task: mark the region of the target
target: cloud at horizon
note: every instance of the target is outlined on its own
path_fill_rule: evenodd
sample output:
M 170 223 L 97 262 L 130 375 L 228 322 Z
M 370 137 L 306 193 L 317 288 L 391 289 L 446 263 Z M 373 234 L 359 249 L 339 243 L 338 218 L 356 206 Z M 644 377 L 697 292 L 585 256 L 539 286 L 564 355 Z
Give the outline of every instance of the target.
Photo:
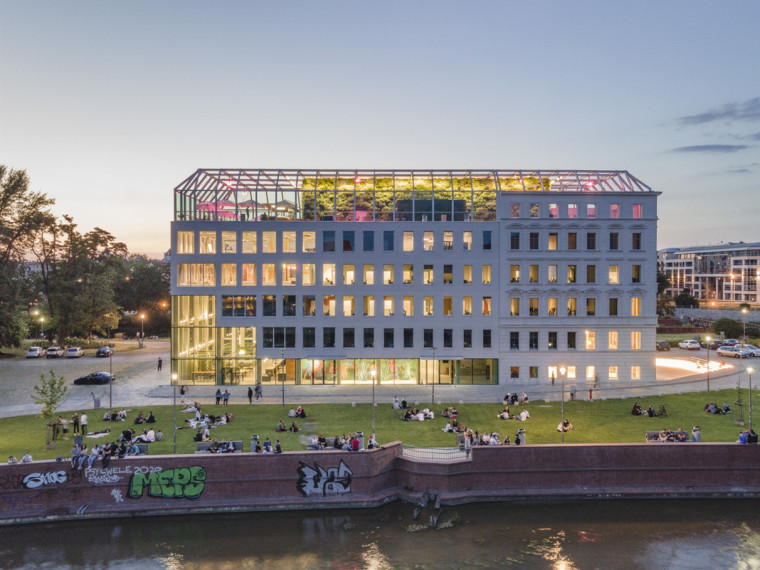
M 756 97 L 741 103 L 727 103 L 719 107 L 699 114 L 680 117 L 676 122 L 680 125 L 698 125 L 723 120 L 731 122 L 736 121 L 749 122 L 760 121 L 760 97 Z

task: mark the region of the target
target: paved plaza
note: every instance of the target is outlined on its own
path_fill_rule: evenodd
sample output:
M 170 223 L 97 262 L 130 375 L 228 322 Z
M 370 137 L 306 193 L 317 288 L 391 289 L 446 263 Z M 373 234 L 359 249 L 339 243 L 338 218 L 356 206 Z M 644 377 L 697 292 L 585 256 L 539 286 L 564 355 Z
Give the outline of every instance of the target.
M 171 404 L 175 392 L 170 383 L 169 340 L 148 340 L 144 349 L 135 349 L 136 341 L 117 341 L 113 359 L 93 357 L 91 353 L 80 359 L 45 359 L 5 358 L 0 361 L 0 390 L 4 397 L 0 405 L 0 417 L 37 413 L 40 409 L 31 399 L 32 387 L 43 373 L 47 374 L 50 369 L 65 378 L 71 394 L 60 411 L 91 410 L 97 398 L 101 408 L 108 408 L 110 396 L 114 407 L 146 407 Z M 653 396 L 707 390 L 706 375 L 658 364 L 656 381 L 643 380 L 634 384 L 616 384 L 602 383 L 593 393 L 594 399 Z M 496 386 L 457 386 L 435 385 L 435 400 L 442 402 L 500 402 L 507 391 L 526 392 L 532 400 L 560 400 L 562 383 L 558 380 L 554 386 L 519 382 Z M 287 405 L 296 404 L 371 402 L 371 385 L 297 386 L 285 384 L 285 400 Z M 729 359 L 722 370 L 711 372 L 710 390 L 733 388 L 739 383 L 746 388 L 748 379 L 745 367 L 755 366 L 755 359 L 739 360 Z M 396 385 L 392 386 L 376 386 L 375 397 L 378 402 L 391 401 L 394 395 L 412 402 L 431 402 L 432 388 L 424 385 Z M 110 394 L 108 386 L 76 386 L 72 384 L 74 378 L 95 371 L 109 371 L 109 363 L 117 379 Z M 706 350 L 685 352 L 676 348 L 668 353 L 657 353 L 658 358 L 688 362 L 707 359 Z M 186 398 L 204 403 L 212 403 L 217 386 L 187 386 Z M 282 385 L 264 385 L 263 390 L 264 398 L 258 403 L 275 404 L 282 401 Z M 247 385 L 225 387 L 231 392 L 231 404 L 247 402 Z M 567 381 L 565 387 L 567 399 L 572 386 L 576 386 L 576 398 L 588 399 L 588 388 L 585 382 Z M 159 356 L 163 361 L 162 371 L 156 370 Z

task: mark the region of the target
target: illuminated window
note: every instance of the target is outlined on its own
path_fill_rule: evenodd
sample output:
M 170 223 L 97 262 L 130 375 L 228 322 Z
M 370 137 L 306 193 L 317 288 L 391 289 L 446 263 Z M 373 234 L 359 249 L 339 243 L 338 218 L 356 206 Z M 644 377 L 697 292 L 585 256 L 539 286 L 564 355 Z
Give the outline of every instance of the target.
M 410 252 L 414 250 L 414 236 L 413 232 L 409 231 L 405 231 L 403 234 L 403 251 Z
M 548 316 L 557 316 L 558 312 L 558 299 L 556 298 L 549 298 L 548 301 L 548 306 L 547 308 L 548 312 Z
M 530 265 L 529 268 L 529 282 L 532 283 L 537 283 L 539 279 L 539 266 L 537 265 Z
M 567 369 L 567 379 L 570 380 L 575 380 L 577 377 L 577 371 L 576 366 L 568 366 Z
M 575 265 L 568 265 L 567 272 L 567 282 L 570 283 L 576 283 L 577 277 L 577 266 Z
M 467 316 L 472 314 L 472 298 L 469 296 L 465 296 L 467 297 L 463 297 L 463 315 Z
M 641 350 L 641 331 L 631 331 L 631 350 Z
M 316 273 L 315 264 L 303 264 L 302 269 L 302 286 L 314 286 L 316 283 Z
M 520 312 L 519 308 L 520 306 L 519 302 L 519 298 L 511 298 L 510 301 L 510 316 L 519 316 Z
M 297 268 L 297 264 L 291 263 L 283 263 L 281 267 L 282 271 L 282 286 L 293 286 L 297 285 L 297 277 L 298 273 Z
M 343 264 L 343 285 L 355 285 L 355 266 L 352 264 Z
M 276 231 L 262 231 L 262 253 L 277 253 L 276 235 Z
M 434 233 L 431 231 L 425 231 L 423 234 L 423 251 L 432 251 L 434 247 Z M 451 234 L 453 232 L 444 232 L 444 249 L 446 249 L 446 239 L 445 237 L 447 233 Z M 450 240 L 449 244 L 452 242 Z M 449 249 L 451 248 L 449 245 Z
M 619 265 L 609 265 L 609 284 L 619 284 Z
M 453 265 L 444 265 L 443 270 L 443 284 L 453 284 Z
M 390 264 L 386 264 L 383 268 L 383 285 L 392 285 L 394 282 L 394 266 Z
M 302 251 L 305 253 L 312 253 L 316 252 L 316 231 L 302 231 Z
M 403 316 L 414 316 L 414 300 L 413 296 L 403 296 Z
M 618 331 L 608 331 L 608 350 L 618 350 Z
M 323 298 L 323 316 L 326 317 L 331 316 L 335 316 L 336 312 L 336 299 L 334 295 L 324 295 Z
M 355 312 L 355 300 L 354 296 L 343 296 L 343 316 L 345 317 L 354 316 Z
M 221 286 L 236 286 L 236 264 L 230 264 L 223 263 L 221 266 Z
M 468 251 L 472 250 L 472 232 L 466 231 L 467 232 L 463 232 L 463 250 Z
M 232 231 L 221 231 L 222 241 L 222 253 L 236 253 L 236 232 Z
M 568 204 L 567 209 L 568 214 L 568 218 L 577 218 L 578 216 L 578 208 L 577 204 Z
M 413 275 L 414 273 L 413 264 L 403 264 L 403 284 L 413 284 Z
M 596 349 L 596 335 L 594 331 L 585 331 L 585 349 L 591 351 Z
M 538 316 L 539 312 L 538 308 L 539 300 L 538 298 L 529 298 L 529 316 Z
M 463 268 L 463 283 L 466 284 L 472 284 L 472 265 L 464 265 Z
M 577 299 L 575 298 L 568 298 L 567 301 L 567 312 L 568 316 L 576 316 L 577 312 Z
M 256 264 L 250 263 L 243 263 L 241 268 L 242 270 L 242 286 L 256 286 Z
M 296 253 L 296 231 L 283 231 L 282 234 L 283 246 L 282 251 L 286 253 Z
M 370 264 L 365 264 L 363 267 L 363 283 L 366 285 L 374 285 L 374 265 Z
M 241 239 L 242 253 L 248 254 L 253 253 L 253 254 L 257 253 L 257 233 L 254 231 L 243 231 L 241 234 Z
M 548 250 L 557 250 L 558 248 L 558 234 L 556 233 L 549 233 L 548 246 Z
M 592 219 L 592 218 L 596 218 L 596 205 L 594 204 L 587 204 L 587 210 L 586 217 Z
M 323 278 L 323 285 L 334 285 L 336 281 L 336 273 L 335 264 L 325 263 L 322 270 Z
M 303 316 L 307 317 L 311 317 L 315 316 L 316 312 L 316 301 L 314 295 L 304 295 L 302 303 L 303 309 Z
M 262 264 L 262 286 L 276 286 L 276 264 Z
M 491 283 L 491 265 L 484 265 L 482 268 L 482 284 L 490 285 Z
M 610 218 L 619 218 L 620 210 L 620 205 L 618 204 L 611 204 L 610 207 Z
M 177 234 L 177 254 L 194 254 L 194 231 L 178 231 Z
M 641 367 L 637 365 L 635 366 L 631 366 L 631 379 L 634 380 L 640 380 L 641 378 Z
M 550 203 L 549 206 L 549 217 L 552 218 L 558 218 L 558 204 L 556 203 Z
M 216 232 L 212 231 L 199 231 L 199 253 L 204 254 L 216 254 Z
M 619 378 L 618 370 L 618 366 L 614 365 L 610 365 L 608 369 L 609 380 L 618 380 Z
M 491 314 L 491 297 L 489 296 L 484 296 L 482 299 L 482 315 L 486 316 L 490 316 Z
M 423 316 L 433 316 L 434 302 L 434 298 L 431 296 L 425 296 L 423 299 Z
M 586 366 L 586 380 L 595 381 L 596 379 L 596 367 L 593 365 L 588 365 L 590 366 Z
M 633 207 L 633 218 L 642 218 L 642 213 L 643 211 L 642 204 L 634 204 Z
M 595 298 L 591 297 L 590 297 L 586 299 L 586 315 L 589 316 L 595 316 Z
M 375 305 L 374 296 L 363 296 L 363 315 L 373 317 L 375 314 Z
M 428 285 L 432 285 L 434 282 L 434 267 L 431 263 L 427 265 L 424 265 L 423 272 L 423 284 Z
M 394 312 L 394 298 L 391 296 L 385 296 L 383 299 L 383 312 L 384 316 L 393 316 Z
M 510 282 L 515 283 L 519 283 L 520 277 L 520 266 L 518 265 L 511 265 L 510 268 Z
M 633 297 L 631 300 L 631 316 L 641 316 L 641 299 L 637 297 Z
M 444 316 L 453 316 L 453 298 L 449 296 L 443 296 L 443 312 Z
M 551 283 L 557 283 L 558 281 L 558 266 L 556 265 L 549 265 L 548 268 L 548 282 Z

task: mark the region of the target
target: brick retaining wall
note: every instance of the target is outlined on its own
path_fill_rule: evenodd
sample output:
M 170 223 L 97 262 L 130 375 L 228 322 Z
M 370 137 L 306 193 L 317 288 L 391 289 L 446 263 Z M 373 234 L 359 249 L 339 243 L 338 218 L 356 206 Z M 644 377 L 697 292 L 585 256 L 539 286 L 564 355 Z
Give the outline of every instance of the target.
M 61 519 L 159 515 L 220 511 L 346 508 L 377 506 L 400 498 L 417 502 L 424 493 L 431 490 L 445 504 L 490 500 L 523 500 L 573 498 L 760 496 L 760 447 L 734 444 L 690 444 L 552 445 L 473 448 L 471 461 L 440 463 L 413 460 L 402 456 L 402 445 L 397 442 L 375 451 L 358 453 L 321 451 L 267 455 L 257 454 L 150 456 L 113 460 L 107 469 L 72 471 L 69 464 L 52 461 L 0 466 L 0 525 Z

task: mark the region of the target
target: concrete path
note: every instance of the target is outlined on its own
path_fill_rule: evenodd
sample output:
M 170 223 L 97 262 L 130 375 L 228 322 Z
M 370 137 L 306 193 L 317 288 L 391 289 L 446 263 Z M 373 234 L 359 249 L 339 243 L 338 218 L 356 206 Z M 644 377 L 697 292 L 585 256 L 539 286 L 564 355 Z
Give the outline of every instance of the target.
M 111 397 L 114 407 L 139 407 L 147 410 L 152 405 L 167 405 L 173 401 L 174 389 L 170 384 L 169 341 L 149 341 L 143 349 L 136 349 L 136 341 L 119 341 L 112 359 L 96 358 L 91 354 L 79 359 L 26 359 L 21 357 L 0 359 L 0 417 L 39 413 L 39 408 L 31 399 L 32 386 L 38 382 L 40 375 L 52 369 L 66 379 L 71 394 L 60 411 L 93 410 L 95 398 L 100 399 L 100 408 L 108 408 Z M 594 399 L 633 397 L 639 398 L 677 393 L 706 391 L 706 374 L 691 374 L 674 368 L 658 367 L 657 380 L 615 384 L 603 383 L 594 392 Z M 496 386 L 451 386 L 435 385 L 435 401 L 446 403 L 473 402 L 501 402 L 506 392 L 526 392 L 532 400 L 560 401 L 561 385 L 559 381 L 554 385 L 519 382 Z M 368 403 L 372 401 L 371 385 L 299 386 L 285 384 L 285 406 L 320 403 Z M 730 359 L 725 369 L 711 373 L 710 390 L 735 388 L 739 382 L 746 388 L 749 380 L 744 367 L 760 368 L 760 359 L 735 360 Z M 430 386 L 398 385 L 394 386 L 375 386 L 375 400 L 380 403 L 390 403 L 394 395 L 413 403 L 430 403 L 433 391 Z M 117 379 L 110 394 L 108 386 L 76 386 L 72 384 L 74 378 L 95 371 L 108 371 L 110 366 Z M 185 398 L 206 404 L 214 401 L 215 386 L 187 386 Z M 282 402 L 282 386 L 264 385 L 263 390 L 264 398 L 257 403 L 277 404 Z M 668 353 L 658 353 L 658 357 L 682 359 L 706 358 L 705 350 L 687 352 L 676 349 Z M 247 386 L 228 386 L 233 404 L 247 403 Z M 567 381 L 565 387 L 567 399 L 572 385 L 577 386 L 577 399 L 589 398 L 585 381 Z M 157 372 L 158 357 L 163 359 L 163 371 Z

